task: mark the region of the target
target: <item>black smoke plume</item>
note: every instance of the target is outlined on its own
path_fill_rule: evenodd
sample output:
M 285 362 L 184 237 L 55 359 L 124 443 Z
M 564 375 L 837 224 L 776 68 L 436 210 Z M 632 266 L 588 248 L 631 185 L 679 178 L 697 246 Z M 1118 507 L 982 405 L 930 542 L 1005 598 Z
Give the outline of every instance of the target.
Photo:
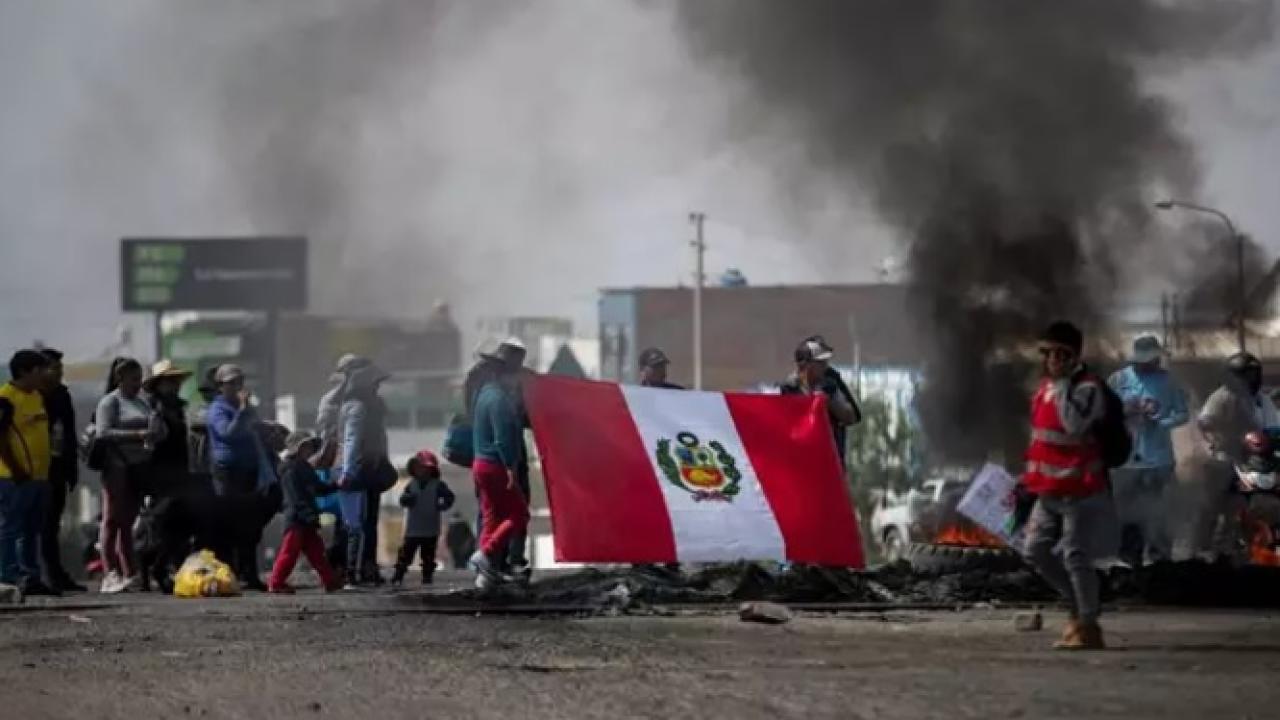
M 987 2 L 806 0 L 702 0 L 682 4 L 684 30 L 692 48 L 744 80 L 747 90 L 739 130 L 745 144 L 783 128 L 809 147 L 809 165 L 790 168 L 793 173 L 830 172 L 847 178 L 850 194 L 869 197 L 902 238 L 908 263 L 912 320 L 932 341 L 919 408 L 934 461 L 973 461 L 1010 445 L 1008 434 L 1026 410 L 1026 374 L 1012 370 L 1002 352 L 1061 316 L 1095 329 L 1103 326 L 1126 255 L 1150 234 L 1150 201 L 1163 193 L 1193 193 L 1197 173 L 1191 143 L 1178 129 L 1174 108 L 1147 85 L 1148 76 L 1210 57 L 1246 53 L 1269 39 L 1274 3 L 1259 0 L 1222 2 L 995 0 Z

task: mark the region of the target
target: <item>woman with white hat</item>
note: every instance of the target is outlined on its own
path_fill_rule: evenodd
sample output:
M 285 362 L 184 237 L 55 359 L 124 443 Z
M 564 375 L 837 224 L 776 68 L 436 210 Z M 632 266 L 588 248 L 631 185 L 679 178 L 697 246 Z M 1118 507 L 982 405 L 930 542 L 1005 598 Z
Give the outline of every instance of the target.
M 186 416 L 186 402 L 179 397 L 179 389 L 192 374 L 176 366 L 169 359 L 163 359 L 153 365 L 150 375 L 143 385 L 147 401 L 165 428 L 164 438 L 156 442 L 152 454 L 152 466 L 150 494 L 158 495 L 167 494 L 185 481 L 189 474 L 188 443 L 188 432 Z

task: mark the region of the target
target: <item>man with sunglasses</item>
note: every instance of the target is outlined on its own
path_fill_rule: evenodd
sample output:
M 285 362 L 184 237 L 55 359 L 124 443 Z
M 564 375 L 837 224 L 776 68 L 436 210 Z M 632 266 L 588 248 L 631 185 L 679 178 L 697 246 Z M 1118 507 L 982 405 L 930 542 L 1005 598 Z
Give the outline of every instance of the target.
M 1096 539 L 1110 515 L 1107 471 L 1100 442 L 1094 428 L 1105 415 L 1106 402 L 1101 379 L 1087 369 L 1081 360 L 1082 332 L 1071 323 L 1055 322 L 1040 337 L 1043 377 L 1031 405 L 1031 436 L 1022 483 L 1037 499 L 1026 527 L 1025 559 L 1067 600 L 1072 612 L 1056 649 L 1103 649 L 1105 645 L 1098 619 L 1100 613 L 1099 582 L 1093 563 Z

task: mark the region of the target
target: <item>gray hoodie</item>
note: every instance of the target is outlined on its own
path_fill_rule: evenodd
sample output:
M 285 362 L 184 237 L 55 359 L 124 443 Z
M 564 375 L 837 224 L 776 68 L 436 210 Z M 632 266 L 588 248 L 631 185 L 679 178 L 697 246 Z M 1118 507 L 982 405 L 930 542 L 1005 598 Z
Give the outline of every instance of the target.
M 387 377 L 384 372 L 372 365 L 353 370 L 344 384 L 342 395 L 345 399 L 341 407 L 339 425 L 342 442 L 342 474 L 353 479 L 360 477 L 360 469 L 372 470 L 380 463 L 389 462 L 385 404 L 376 394 L 376 386 Z
M 340 415 L 343 402 L 344 381 L 335 385 L 321 397 L 318 409 L 316 424 L 316 435 L 326 442 L 332 442 L 339 438 Z
M 425 479 L 419 478 L 411 478 L 399 498 L 399 504 L 405 508 L 405 527 L 404 536 L 408 538 L 423 538 L 438 537 L 441 529 L 440 514 L 452 507 L 456 498 L 447 485 L 438 478 Z

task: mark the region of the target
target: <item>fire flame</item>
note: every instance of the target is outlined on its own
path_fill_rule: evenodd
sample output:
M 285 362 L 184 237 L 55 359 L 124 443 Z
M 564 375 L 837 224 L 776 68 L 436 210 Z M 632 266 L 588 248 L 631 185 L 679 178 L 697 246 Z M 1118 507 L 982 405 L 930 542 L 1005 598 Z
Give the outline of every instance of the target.
M 934 544 L 943 545 L 973 547 L 1003 547 L 1004 543 L 998 537 L 979 527 L 969 524 L 953 524 L 945 527 L 939 532 L 933 541 Z
M 1275 539 L 1271 529 L 1266 522 L 1250 517 L 1246 515 L 1243 519 L 1249 542 L 1249 560 L 1250 564 L 1263 566 L 1280 567 L 1280 554 L 1275 551 Z

